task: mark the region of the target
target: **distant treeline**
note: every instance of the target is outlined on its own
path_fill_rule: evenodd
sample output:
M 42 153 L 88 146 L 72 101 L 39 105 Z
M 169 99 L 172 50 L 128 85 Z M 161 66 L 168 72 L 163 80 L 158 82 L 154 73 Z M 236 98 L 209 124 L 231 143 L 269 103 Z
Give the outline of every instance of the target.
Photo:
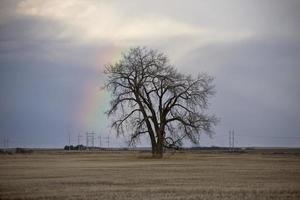
M 233 150 L 238 151 L 243 149 L 241 148 L 234 147 L 236 148 L 222 147 L 213 146 L 211 147 L 189 147 L 181 148 L 181 150 L 225 150 L 225 151 L 229 150 Z M 65 145 L 64 150 L 82 150 L 93 149 L 104 150 L 108 148 L 94 147 L 89 147 L 82 145 L 75 145 L 77 146 L 69 145 Z M 124 150 L 130 150 L 128 149 L 135 150 L 142 150 L 151 151 L 151 148 L 147 147 L 137 147 L 135 148 L 111 148 L 109 149 Z M 249 150 L 254 148 L 244 148 L 245 151 L 245 149 Z
M 16 153 L 21 154 L 28 154 L 33 153 L 33 150 L 32 149 L 20 148 L 10 148 L 8 149 L 0 149 L 0 154 L 12 154 Z
M 72 145 L 68 146 L 70 145 L 65 145 L 64 150 L 85 150 L 88 148 L 86 146 L 82 145 L 78 145 L 74 146 Z
M 95 149 L 99 150 L 103 150 L 106 148 L 94 147 L 89 147 L 82 145 L 78 145 L 74 146 L 72 145 L 68 146 L 70 145 L 65 145 L 64 150 L 97 150 Z
M 242 150 L 242 148 L 233 147 L 235 148 L 225 147 L 212 146 L 210 147 L 195 147 L 185 148 L 183 149 L 190 150 L 231 150 L 229 149 L 236 150 Z M 246 148 L 249 149 L 251 148 Z

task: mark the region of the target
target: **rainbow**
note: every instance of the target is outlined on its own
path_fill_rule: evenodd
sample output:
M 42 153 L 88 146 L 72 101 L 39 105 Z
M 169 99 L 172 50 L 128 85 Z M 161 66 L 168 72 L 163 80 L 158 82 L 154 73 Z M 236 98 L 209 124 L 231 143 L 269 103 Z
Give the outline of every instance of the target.
M 85 132 L 88 131 L 93 131 L 97 133 L 101 133 L 107 131 L 108 122 L 107 118 L 104 113 L 108 108 L 110 97 L 109 92 L 104 89 L 100 89 L 103 85 L 105 77 L 101 75 L 104 69 L 104 65 L 108 63 L 112 63 L 118 60 L 120 57 L 122 49 L 117 47 L 108 47 L 110 48 L 105 48 L 101 50 L 97 53 L 97 58 L 95 59 L 96 63 L 94 67 L 95 73 L 99 74 L 97 80 L 91 80 L 87 82 L 84 89 L 82 93 L 82 98 L 78 113 L 76 122 L 80 129 Z

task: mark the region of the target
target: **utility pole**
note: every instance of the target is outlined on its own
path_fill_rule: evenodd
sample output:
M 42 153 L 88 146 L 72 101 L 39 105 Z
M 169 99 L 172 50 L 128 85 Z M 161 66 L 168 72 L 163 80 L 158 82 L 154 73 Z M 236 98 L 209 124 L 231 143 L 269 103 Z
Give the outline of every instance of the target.
M 89 142 L 88 137 L 88 132 L 86 132 L 86 147 L 88 150 L 88 143 L 89 145 L 88 140 Z
M 96 133 L 92 132 L 92 147 L 95 147 L 94 141 L 95 139 L 95 134 Z
M 69 152 L 71 149 L 71 136 L 70 132 L 68 132 L 68 136 L 69 144 Z
M 234 151 L 235 141 L 235 136 L 234 129 L 233 129 L 229 131 L 229 151 Z
M 231 130 L 229 130 L 229 151 L 231 151 Z
M 102 144 L 101 143 L 101 135 L 98 136 L 99 142 L 99 146 L 101 149 Z
M 235 146 L 234 148 L 235 144 L 235 140 L 234 133 L 234 128 L 232 131 L 232 137 L 233 143 L 232 141 L 233 152 L 234 150 Z
M 110 139 L 108 135 L 107 137 L 107 148 L 109 148 L 109 139 Z
M 81 141 L 80 140 L 82 139 L 79 139 L 83 136 L 82 135 L 81 136 L 79 132 L 78 137 L 78 150 L 81 150 Z
M 82 137 L 79 132 L 78 137 L 78 147 L 80 144 L 80 138 Z

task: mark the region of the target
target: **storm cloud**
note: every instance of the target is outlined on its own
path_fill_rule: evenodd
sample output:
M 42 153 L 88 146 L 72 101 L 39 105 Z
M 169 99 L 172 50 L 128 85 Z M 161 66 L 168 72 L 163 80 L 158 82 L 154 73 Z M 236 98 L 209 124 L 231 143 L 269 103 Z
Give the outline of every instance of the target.
M 160 50 L 170 58 L 170 62 L 183 73 L 196 74 L 203 71 L 215 77 L 217 94 L 211 100 L 210 111 L 220 117 L 221 121 L 215 129 L 215 133 L 212 138 L 204 135 L 200 144 L 206 146 L 228 145 L 228 130 L 235 129 L 237 146 L 300 146 L 300 89 L 300 26 L 299 1 L 206 1 L 93 1 L 69 0 L 63 1 L 19 0 L 15 1 L 1 1 L 0 6 L 0 139 L 9 138 L 12 146 L 36 146 L 61 147 L 68 142 L 67 134 L 72 133 L 72 143 L 77 144 L 77 135 L 90 131 L 101 133 L 103 137 L 111 133 L 103 110 L 108 109 L 109 93 L 100 89 L 105 79 L 102 73 L 104 64 L 116 61 L 122 51 L 136 45 L 146 46 Z M 116 146 L 125 146 L 125 138 L 116 138 L 111 136 L 111 145 Z M 141 145 L 147 145 L 146 137 Z

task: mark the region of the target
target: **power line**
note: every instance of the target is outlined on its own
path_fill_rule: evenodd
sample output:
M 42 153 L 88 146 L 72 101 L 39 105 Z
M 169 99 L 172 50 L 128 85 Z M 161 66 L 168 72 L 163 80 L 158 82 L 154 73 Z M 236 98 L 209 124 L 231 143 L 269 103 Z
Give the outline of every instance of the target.
M 239 137 L 248 137 L 263 138 L 267 138 L 282 139 L 300 139 L 300 137 L 294 136 L 279 136 L 263 135 L 251 135 L 239 134 Z
M 282 139 L 299 139 L 300 141 L 300 137 L 296 136 L 280 136 L 264 135 L 260 135 L 254 134 L 256 135 L 250 134 L 252 135 L 240 134 L 239 132 L 238 137 L 246 137 L 261 138 L 267 138 Z M 216 137 L 228 137 L 228 135 L 220 134 L 216 134 Z

